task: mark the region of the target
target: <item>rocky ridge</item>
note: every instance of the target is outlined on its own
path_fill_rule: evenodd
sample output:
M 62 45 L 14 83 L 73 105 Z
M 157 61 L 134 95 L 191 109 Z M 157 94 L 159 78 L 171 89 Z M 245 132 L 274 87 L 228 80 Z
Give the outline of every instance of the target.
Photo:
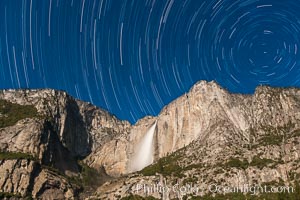
M 71 198 L 75 198 L 80 190 L 76 181 L 71 181 L 68 179 L 80 179 L 79 175 L 83 167 L 78 164 L 80 160 L 86 168 L 95 158 L 94 153 L 98 151 L 105 144 L 114 138 L 126 134 L 130 126 L 129 122 L 121 121 L 107 112 L 92 105 L 75 99 L 64 92 L 46 89 L 47 90 L 4 90 L 0 92 L 1 106 L 1 118 L 5 123 L 5 119 L 11 117 L 14 121 L 14 116 L 23 115 L 16 111 L 9 113 L 9 111 L 21 105 L 17 110 L 21 108 L 31 106 L 31 110 L 24 110 L 24 112 L 32 112 L 34 107 L 36 114 L 28 117 L 21 117 L 14 125 L 4 124 L 0 127 L 0 150 L 4 156 L 7 154 L 11 155 L 8 159 L 4 158 L 1 165 L 0 170 L 4 169 L 3 183 L 0 187 L 3 193 L 16 194 L 23 197 L 27 196 L 38 197 L 44 199 L 53 199 L 54 197 L 60 199 Z M 21 176 L 27 177 L 27 182 L 20 178 L 10 179 L 11 176 Z M 119 158 L 110 157 L 113 161 L 109 164 L 114 166 L 114 161 Z M 8 172 L 6 166 L 10 166 L 13 170 Z M 41 188 L 36 192 L 38 184 Z M 21 152 L 24 155 L 18 156 Z M 31 156 L 27 160 L 27 155 Z M 26 157 L 25 161 L 22 157 Z
M 70 198 L 87 198 L 118 199 L 135 194 L 142 196 L 151 195 L 159 199 L 188 198 L 199 195 L 207 195 L 207 189 L 197 194 L 190 193 L 154 192 L 150 194 L 133 192 L 135 186 L 140 183 L 146 183 L 151 184 L 159 182 L 170 187 L 176 183 L 183 185 L 190 183 L 205 187 L 213 183 L 224 186 L 228 185 L 235 186 L 246 184 L 268 184 L 273 183 L 286 185 L 295 184 L 299 178 L 300 128 L 300 89 L 294 88 L 273 88 L 266 86 L 259 86 L 253 95 L 231 94 L 214 82 L 201 81 L 194 85 L 189 92 L 164 107 L 157 117 L 145 117 L 133 125 L 125 121 L 121 121 L 107 112 L 90 104 L 75 99 L 62 91 L 48 90 L 4 90 L 0 92 L 0 98 L 15 105 L 32 106 L 36 109 L 36 116 L 22 118 L 12 125 L 0 127 L 0 152 L 15 154 L 22 152 L 24 157 L 13 155 L 8 159 L 1 159 L 0 172 L 6 174 L 0 182 L 0 190 L 4 193 L 45 199 L 54 197 L 59 199 Z M 155 121 L 157 121 L 154 137 L 154 151 L 155 163 L 139 172 L 132 172 L 130 167 L 135 148 L 143 136 Z M 84 172 L 95 172 L 103 180 L 96 183 L 91 182 L 85 186 L 80 187 L 75 180 L 85 180 Z M 82 187 L 89 192 L 81 197 Z M 0 112 L 0 119 L 8 116 Z M 101 185 L 105 180 L 109 180 L 105 184 Z M 33 156 L 27 159 L 25 155 Z M 110 177 L 116 177 L 112 181 Z
M 157 142 L 160 148 L 156 149 L 158 157 L 154 164 L 137 173 L 131 174 L 123 180 L 109 183 L 99 189 L 98 196 L 102 198 L 115 198 L 135 194 L 146 196 L 151 195 L 158 199 L 195 199 L 199 196 L 208 195 L 210 185 L 214 184 L 223 188 L 228 187 L 239 187 L 246 185 L 290 186 L 298 183 L 300 177 L 299 158 L 300 153 L 299 104 L 299 89 L 293 88 L 273 88 L 266 86 L 259 86 L 253 95 L 231 94 L 213 82 L 201 82 L 193 87 L 189 92 L 165 107 L 157 118 L 158 124 L 156 132 L 159 138 Z M 182 192 L 142 191 L 137 192 L 135 188 L 138 185 L 155 185 L 158 183 L 170 189 L 175 184 L 183 186 L 195 185 L 199 188 L 207 188 L 197 192 L 192 191 Z M 293 198 L 274 193 L 267 197 L 262 194 L 259 198 L 275 199 L 280 198 Z M 234 197 L 222 193 L 224 199 L 231 199 Z

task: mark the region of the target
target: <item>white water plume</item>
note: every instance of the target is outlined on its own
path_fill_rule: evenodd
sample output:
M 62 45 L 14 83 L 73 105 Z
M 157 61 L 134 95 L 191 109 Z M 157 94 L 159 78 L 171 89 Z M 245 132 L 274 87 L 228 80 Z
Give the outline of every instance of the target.
M 141 140 L 135 149 L 135 152 L 133 158 L 131 162 L 131 172 L 138 171 L 149 165 L 153 163 L 154 157 L 153 139 L 157 122 L 156 120 L 155 122 L 146 133 Z

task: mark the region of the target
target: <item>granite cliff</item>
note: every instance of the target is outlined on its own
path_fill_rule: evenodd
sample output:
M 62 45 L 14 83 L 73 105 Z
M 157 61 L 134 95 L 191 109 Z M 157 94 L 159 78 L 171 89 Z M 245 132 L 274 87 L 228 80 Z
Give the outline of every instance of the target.
M 143 198 L 132 195 L 145 196 L 150 195 L 158 199 L 197 199 L 197 196 L 210 195 L 206 189 L 196 194 L 192 192 L 157 191 L 145 193 L 134 189 L 137 184 L 151 184 L 158 183 L 171 187 L 175 184 L 184 185 L 191 183 L 203 187 L 213 183 L 223 186 L 232 186 L 260 184 L 291 185 L 296 186 L 300 176 L 300 88 L 273 88 L 266 86 L 258 86 L 253 95 L 232 94 L 214 82 L 201 81 L 197 83 L 185 94 L 164 107 L 157 117 L 145 117 L 133 125 L 126 121 L 121 121 L 106 111 L 88 103 L 75 99 L 64 92 L 49 89 L 39 90 L 0 90 L 0 173 L 0 191 L 2 196 L 9 198 L 72 199 L 110 199 Z M 137 148 L 145 133 L 155 124 L 153 140 L 153 164 L 139 171 L 135 171 L 132 167 Z
M 15 195 L 23 197 L 30 196 L 34 198 L 50 199 L 59 198 L 57 199 L 75 198 L 81 190 L 82 179 L 86 178 L 81 172 L 85 170 L 86 175 L 95 174 L 102 170 L 102 175 L 108 178 L 104 168 L 99 168 L 95 171 L 87 165 L 84 159 L 88 156 L 89 160 L 94 160 L 93 153 L 102 148 L 102 146 L 118 136 L 126 134 L 130 126 L 128 122 L 121 121 L 107 112 L 90 104 L 76 100 L 64 92 L 52 90 L 4 90 L 0 92 L 0 118 L 1 122 L 0 129 L 0 150 L 3 157 L 1 160 L 0 169 L 4 175 L 0 177 L 0 186 L 1 190 L 6 196 Z M 110 167 L 119 168 L 115 163 L 122 155 L 116 155 L 116 157 L 110 156 L 113 161 Z M 121 165 L 119 171 L 124 171 Z

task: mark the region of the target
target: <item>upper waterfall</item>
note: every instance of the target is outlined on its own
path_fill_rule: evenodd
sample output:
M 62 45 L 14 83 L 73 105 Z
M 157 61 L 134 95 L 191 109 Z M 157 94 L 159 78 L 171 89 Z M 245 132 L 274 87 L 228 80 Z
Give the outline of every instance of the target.
M 155 122 L 146 133 L 136 147 L 135 150 L 133 158 L 131 162 L 131 167 L 130 171 L 135 172 L 133 171 L 138 171 L 149 165 L 153 163 L 154 159 L 154 155 L 153 140 L 154 135 L 156 126 L 157 125 L 157 121 L 155 121 Z

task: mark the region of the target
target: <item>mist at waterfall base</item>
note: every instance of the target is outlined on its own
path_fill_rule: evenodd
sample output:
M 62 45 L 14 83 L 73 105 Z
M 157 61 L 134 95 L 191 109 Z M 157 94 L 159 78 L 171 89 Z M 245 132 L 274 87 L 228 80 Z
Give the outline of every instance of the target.
M 134 172 L 137 171 L 138 171 L 149 165 L 153 163 L 154 157 L 153 153 L 154 155 L 153 140 L 157 121 L 155 121 L 155 122 L 146 133 L 138 144 L 135 149 L 133 158 L 131 162 L 131 167 L 130 171 Z

